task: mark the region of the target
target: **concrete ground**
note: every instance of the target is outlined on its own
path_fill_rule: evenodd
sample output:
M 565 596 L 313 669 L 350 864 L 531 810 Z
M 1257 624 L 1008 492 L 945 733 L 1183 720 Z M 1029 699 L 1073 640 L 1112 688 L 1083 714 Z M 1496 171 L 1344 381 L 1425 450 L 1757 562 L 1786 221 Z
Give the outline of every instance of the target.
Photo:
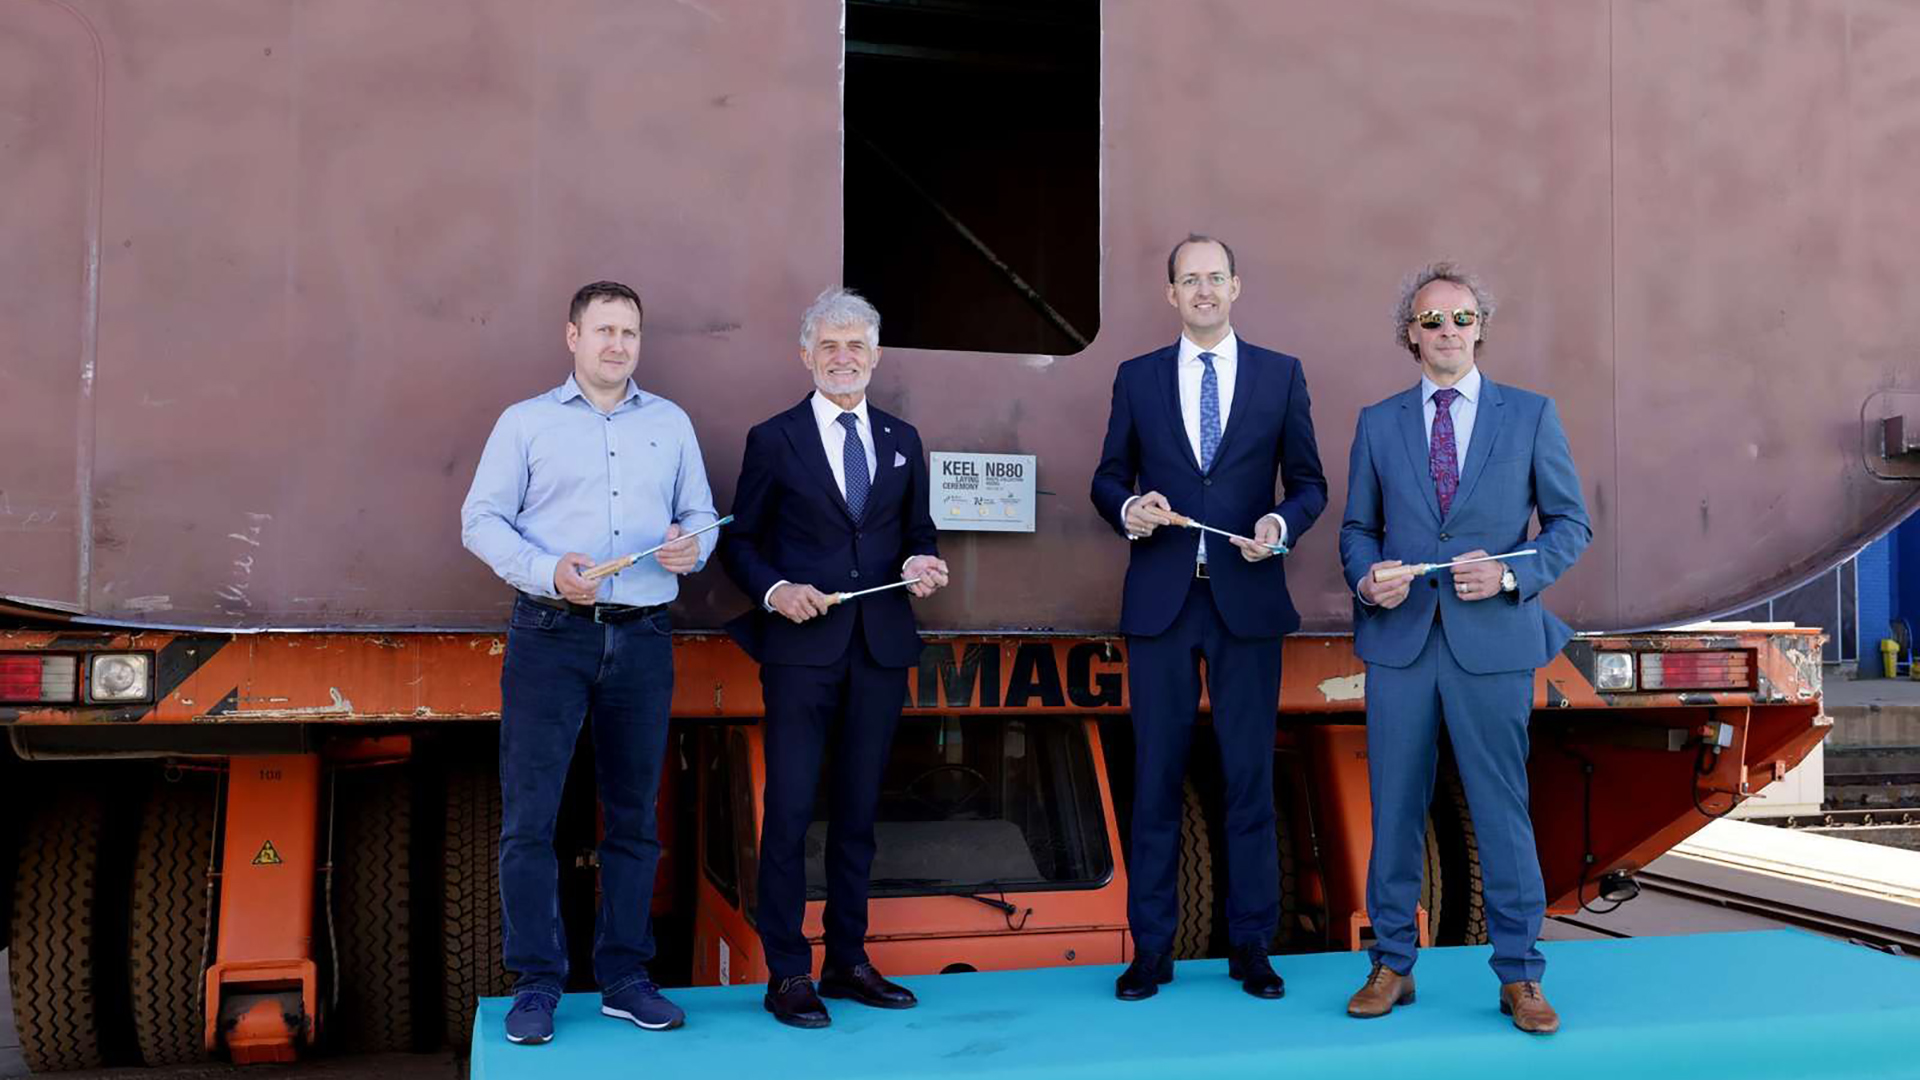
M 379 1054 L 306 1060 L 291 1066 L 263 1066 L 243 1067 L 214 1062 L 155 1068 L 127 1068 L 52 1074 L 64 1080 L 213 1080 L 218 1077 L 236 1080 L 258 1080 L 263 1076 L 304 1080 L 453 1080 L 464 1075 L 464 1060 L 457 1069 L 449 1055 Z M 12 1075 L 27 1075 L 23 1070 Z
M 1825 744 L 1828 805 L 1843 809 L 1920 809 L 1920 695 L 1920 681 L 1909 679 L 1827 679 L 1822 705 L 1835 724 Z
M 1860 678 L 1841 677 L 1839 670 L 1853 670 L 1850 665 L 1844 669 L 1828 668 L 1823 687 L 1823 702 L 1830 712 L 1836 709 L 1848 710 L 1850 716 L 1856 710 L 1861 713 L 1907 710 L 1920 710 L 1920 682 L 1912 679 Z

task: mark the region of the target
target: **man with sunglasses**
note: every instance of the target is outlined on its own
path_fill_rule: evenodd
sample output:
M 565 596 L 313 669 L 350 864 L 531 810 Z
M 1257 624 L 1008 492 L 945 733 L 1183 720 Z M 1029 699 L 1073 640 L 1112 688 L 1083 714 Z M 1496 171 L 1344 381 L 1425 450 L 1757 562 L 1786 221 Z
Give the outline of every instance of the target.
M 1413 1002 L 1417 904 L 1424 859 L 1425 829 L 1443 730 L 1459 768 L 1479 846 L 1493 967 L 1500 980 L 1500 1008 L 1522 1032 L 1551 1034 L 1560 1022 L 1539 988 L 1545 961 L 1536 946 L 1546 904 L 1530 817 L 1526 762 L 1535 670 L 1550 661 L 1572 635 L 1569 627 L 1542 607 L 1539 595 L 1575 562 L 1592 536 L 1568 442 L 1551 399 L 1484 378 L 1476 363 L 1495 304 L 1484 286 L 1457 264 L 1437 261 L 1406 280 L 1396 316 L 1395 337 L 1420 366 L 1419 384 L 1361 411 L 1351 452 L 1348 499 L 1339 545 L 1347 583 L 1355 592 L 1355 646 L 1366 669 L 1367 734 L 1373 834 L 1366 903 L 1376 938 L 1370 975 L 1348 1003 L 1349 1015 L 1371 1019 Z M 1534 548 L 1538 555 L 1476 562 L 1416 577 L 1391 572 L 1405 564 L 1446 562 Z M 1537 514 L 1541 530 L 1529 540 L 1530 520 Z
M 1322 513 L 1327 497 L 1301 361 L 1237 339 L 1228 318 L 1241 289 L 1231 249 L 1217 239 L 1191 234 L 1168 254 L 1166 298 L 1183 323 L 1179 341 L 1119 365 L 1110 421 L 1090 497 L 1103 518 L 1132 542 L 1119 623 L 1127 638 L 1136 759 L 1128 911 L 1136 954 L 1115 985 L 1120 1000 L 1142 1000 L 1173 979 L 1172 949 L 1177 920 L 1176 877 L 1184 780 L 1196 718 L 1203 657 L 1222 774 L 1228 872 L 1229 974 L 1253 997 L 1280 998 L 1285 986 L 1267 957 L 1280 912 L 1272 769 L 1283 636 L 1299 626 L 1280 557 Z M 1237 538 L 1169 526 L 1174 512 L 1241 536 Z M 1285 492 L 1275 505 L 1276 478 Z

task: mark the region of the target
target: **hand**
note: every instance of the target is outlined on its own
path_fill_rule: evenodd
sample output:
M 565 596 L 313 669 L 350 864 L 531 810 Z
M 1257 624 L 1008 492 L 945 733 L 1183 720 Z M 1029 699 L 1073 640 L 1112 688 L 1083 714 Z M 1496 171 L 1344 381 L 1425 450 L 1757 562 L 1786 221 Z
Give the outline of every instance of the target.
M 582 571 L 595 565 L 594 560 L 582 553 L 570 552 L 561 557 L 555 568 L 553 582 L 556 590 L 564 600 L 577 604 L 593 604 L 599 589 L 599 582 L 588 580 L 581 576 Z
M 1500 593 L 1501 580 L 1506 568 L 1500 561 L 1487 561 L 1461 566 L 1454 566 L 1451 571 L 1457 596 L 1464 601 L 1477 601 L 1487 599 Z M 1480 558 L 1489 554 L 1480 548 L 1453 557 L 1457 559 Z
M 1236 538 L 1232 542 L 1240 551 L 1243 558 L 1250 563 L 1258 563 L 1278 553 L 1273 546 L 1280 542 L 1280 529 L 1276 519 L 1271 515 L 1263 515 L 1256 524 L 1253 534 L 1253 543 L 1248 543 Z
M 788 583 L 776 587 L 768 600 L 775 611 L 797 624 L 826 613 L 833 606 L 834 598 L 820 592 L 811 585 Z
M 943 559 L 929 555 L 917 555 L 908 560 L 903 569 L 903 579 L 921 578 L 917 583 L 906 586 L 906 590 L 912 595 L 919 598 L 929 597 L 949 583 L 949 570 Z
M 1128 533 L 1139 538 L 1150 537 L 1158 526 L 1172 524 L 1171 508 L 1164 496 L 1156 491 L 1150 491 L 1132 501 L 1128 507 L 1125 517 L 1125 526 Z
M 1387 609 L 1395 608 L 1405 600 L 1410 593 L 1413 577 L 1404 577 L 1387 584 L 1378 583 L 1375 576 L 1378 571 L 1400 567 L 1404 564 L 1398 560 L 1387 560 L 1372 564 L 1359 584 L 1359 591 L 1363 599 L 1369 603 Z
M 699 553 L 698 538 L 685 535 L 685 531 L 677 522 L 669 525 L 664 538 L 669 543 L 655 554 L 656 560 L 661 567 L 674 574 L 690 574 L 697 565 Z

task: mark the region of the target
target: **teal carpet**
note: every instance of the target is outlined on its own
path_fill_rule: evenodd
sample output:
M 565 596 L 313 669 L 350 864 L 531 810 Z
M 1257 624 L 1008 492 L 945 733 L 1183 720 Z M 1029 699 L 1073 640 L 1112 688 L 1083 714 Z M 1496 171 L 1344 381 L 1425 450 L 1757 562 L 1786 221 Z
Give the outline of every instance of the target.
M 1288 992 L 1280 1002 L 1253 1000 L 1224 975 L 1224 960 L 1181 963 L 1175 981 L 1145 1003 L 1121 1003 L 1111 997 L 1115 966 L 902 978 L 922 999 L 917 1009 L 892 1013 L 830 1000 L 834 1025 L 823 1031 L 789 1030 L 763 1012 L 761 985 L 673 991 L 690 1018 L 681 1030 L 657 1034 L 599 1015 L 597 995 L 569 995 L 557 1014 L 555 1042 L 539 1047 L 512 1046 L 500 1034 L 508 1000 L 483 999 L 474 1031 L 472 1080 L 737 1077 L 820 1078 L 1087 1078 L 1444 1077 L 1629 1078 L 1666 1076 L 1920 1078 L 1920 959 L 1899 958 L 1792 930 L 1542 944 L 1550 963 L 1544 989 L 1564 1020 L 1555 1037 L 1526 1037 L 1500 1015 L 1485 946 L 1427 950 L 1417 968 L 1419 1003 L 1372 1021 L 1348 1019 L 1343 1004 L 1367 973 L 1364 955 L 1341 953 L 1275 958 Z

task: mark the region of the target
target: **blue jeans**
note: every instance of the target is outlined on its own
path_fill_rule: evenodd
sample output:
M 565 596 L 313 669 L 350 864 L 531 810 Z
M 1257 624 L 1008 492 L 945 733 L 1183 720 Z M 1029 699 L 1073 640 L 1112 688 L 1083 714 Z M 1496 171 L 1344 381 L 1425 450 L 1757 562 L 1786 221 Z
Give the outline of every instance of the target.
M 515 990 L 561 994 L 569 969 L 558 896 L 558 862 L 552 842 L 565 779 L 583 720 L 590 717 L 604 834 L 599 847 L 601 894 L 594 945 L 595 978 L 605 994 L 616 994 L 643 976 L 656 951 L 649 912 L 660 849 L 657 834 L 656 801 L 667 737 L 673 681 L 670 622 L 666 612 L 610 625 L 521 598 L 513 608 L 503 671 L 500 752 L 503 815 L 500 856 L 505 966 L 517 975 Z

